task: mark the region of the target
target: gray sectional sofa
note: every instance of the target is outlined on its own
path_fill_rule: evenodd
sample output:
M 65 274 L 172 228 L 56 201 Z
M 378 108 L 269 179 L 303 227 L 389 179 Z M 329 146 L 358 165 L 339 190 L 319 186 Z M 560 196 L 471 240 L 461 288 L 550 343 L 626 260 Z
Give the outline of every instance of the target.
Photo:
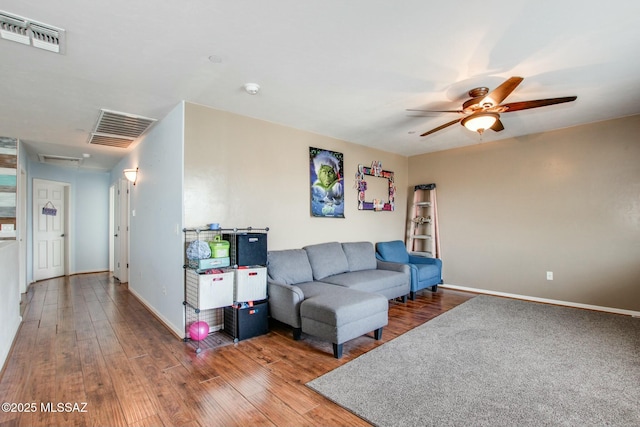
M 376 339 L 381 339 L 382 329 L 388 323 L 388 300 L 402 297 L 405 302 L 410 290 L 410 271 L 407 265 L 376 260 L 374 245 L 369 242 L 329 242 L 307 246 L 301 249 L 269 251 L 267 265 L 268 279 L 269 310 L 271 317 L 293 327 L 293 339 L 300 339 L 302 332 L 333 342 L 334 357 L 341 357 L 343 343 L 373 330 Z

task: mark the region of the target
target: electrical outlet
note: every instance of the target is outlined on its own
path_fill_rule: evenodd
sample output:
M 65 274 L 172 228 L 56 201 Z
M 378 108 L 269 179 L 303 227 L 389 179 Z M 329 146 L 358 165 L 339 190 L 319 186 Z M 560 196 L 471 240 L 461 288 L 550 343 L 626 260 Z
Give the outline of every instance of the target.
M 546 275 L 547 280 L 553 280 L 553 273 L 552 271 L 548 271 L 547 270 Z
M 167 295 L 167 291 L 165 286 L 163 286 L 162 291 L 163 294 L 166 295 Z

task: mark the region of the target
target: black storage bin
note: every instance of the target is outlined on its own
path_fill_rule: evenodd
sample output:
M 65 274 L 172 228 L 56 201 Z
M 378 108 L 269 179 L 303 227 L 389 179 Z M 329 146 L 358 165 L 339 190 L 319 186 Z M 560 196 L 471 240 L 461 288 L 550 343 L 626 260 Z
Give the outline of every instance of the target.
M 266 300 L 262 302 L 254 303 L 252 307 L 249 306 L 240 308 L 237 306 L 224 307 L 224 331 L 237 341 L 243 340 L 268 333 L 269 328 L 268 319 L 268 303 Z
M 265 266 L 267 261 L 267 233 L 248 233 L 225 234 L 223 238 L 231 242 L 231 264 L 239 266 Z

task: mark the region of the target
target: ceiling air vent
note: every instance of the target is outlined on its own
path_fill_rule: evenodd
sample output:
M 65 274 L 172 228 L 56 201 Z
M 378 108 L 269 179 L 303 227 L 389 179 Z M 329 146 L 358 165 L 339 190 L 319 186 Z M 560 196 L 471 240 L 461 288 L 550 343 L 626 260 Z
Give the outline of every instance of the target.
M 0 10 L 0 38 L 17 42 L 27 45 L 57 53 L 64 53 L 65 43 L 65 30 L 5 12 Z
M 57 53 L 65 53 L 62 52 L 64 45 L 63 41 L 65 32 L 54 28 L 38 24 L 31 23 L 30 27 L 32 38 L 32 46 Z
M 59 166 L 68 167 L 75 167 L 75 168 L 79 167 L 83 159 L 79 158 L 62 156 L 55 155 L 39 154 L 39 159 L 41 163 Z
M 94 131 L 91 135 L 88 143 L 122 148 L 126 148 L 134 141 L 147 131 L 156 120 L 140 116 L 102 109 Z
M 28 26 L 27 21 L 19 17 L 11 15 L 0 10 L 0 37 L 4 39 L 10 40 L 29 45 L 30 41 Z

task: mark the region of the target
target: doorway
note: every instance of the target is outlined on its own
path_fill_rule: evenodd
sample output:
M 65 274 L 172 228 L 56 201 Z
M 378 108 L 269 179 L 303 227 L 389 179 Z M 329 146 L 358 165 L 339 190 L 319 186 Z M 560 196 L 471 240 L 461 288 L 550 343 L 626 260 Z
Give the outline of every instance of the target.
M 18 275 L 20 294 L 26 293 L 27 283 L 27 205 L 27 179 L 25 170 L 21 167 L 20 168 L 17 196 L 18 197 L 17 206 L 17 235 L 19 252 L 18 259 Z
M 69 215 L 69 194 L 70 184 L 61 182 L 38 179 L 33 179 L 33 214 L 32 218 L 33 240 L 33 275 L 34 281 L 42 280 L 67 275 L 69 271 L 70 238 Z
M 122 283 L 128 283 L 129 259 L 129 181 L 121 179 L 114 185 L 112 211 L 113 221 L 113 238 L 112 242 L 113 254 L 113 276 Z

